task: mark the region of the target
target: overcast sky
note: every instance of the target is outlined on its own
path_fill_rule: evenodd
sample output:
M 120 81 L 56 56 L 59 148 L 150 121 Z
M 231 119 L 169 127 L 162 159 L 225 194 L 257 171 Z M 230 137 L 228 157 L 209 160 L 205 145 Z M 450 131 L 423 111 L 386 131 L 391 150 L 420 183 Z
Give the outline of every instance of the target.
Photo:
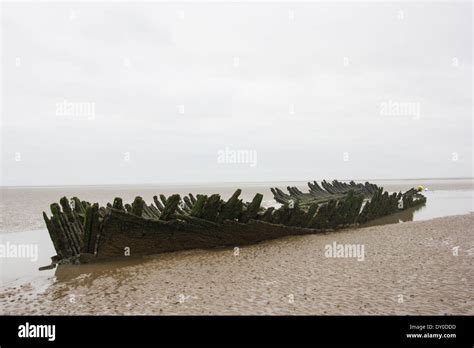
M 472 177 L 472 4 L 466 3 L 377 4 L 372 2 L 353 3 L 233 3 L 174 4 L 168 3 L 45 3 L 2 4 L 2 185 L 41 185 L 251 181 L 326 179 Z M 237 164 L 231 156 L 239 151 L 247 156 Z M 224 163 L 218 157 L 226 152 Z

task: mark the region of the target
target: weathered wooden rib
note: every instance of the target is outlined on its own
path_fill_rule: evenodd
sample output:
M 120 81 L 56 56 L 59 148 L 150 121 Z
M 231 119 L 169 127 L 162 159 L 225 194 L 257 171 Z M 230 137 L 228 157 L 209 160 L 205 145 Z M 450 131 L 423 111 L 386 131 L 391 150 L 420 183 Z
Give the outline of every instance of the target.
M 320 204 L 329 202 L 331 200 L 340 200 L 345 198 L 350 191 L 363 196 L 368 199 L 373 196 L 378 189 L 377 185 L 366 182 L 365 184 L 359 183 L 357 184 L 353 181 L 346 183 L 335 180 L 330 183 L 323 179 L 320 186 L 316 181 L 312 182 L 308 182 L 309 191 L 306 193 L 301 192 L 297 187 L 287 187 L 288 194 L 277 188 L 271 188 L 274 198 L 278 203 L 285 204 L 295 204 L 303 208 L 308 209 L 313 204 Z
M 277 188 L 271 189 L 276 201 L 282 204 L 279 208 L 274 207 L 266 208 L 261 207 L 263 195 L 257 193 L 251 202 L 245 203 L 239 197 L 241 193 L 240 188 L 226 201 L 222 200 L 219 194 L 194 196 L 190 194 L 182 198 L 177 194 L 166 197 L 162 195 L 153 197 L 154 204 L 149 205 L 139 196 L 131 204 L 126 204 L 118 197 L 104 208 L 97 203 L 91 204 L 73 197 L 70 202 L 66 197 L 61 198 L 60 204 L 52 203 L 51 208 L 52 216 L 42 213 L 57 255 L 53 259 L 63 263 L 73 263 L 132 256 L 136 256 L 188 249 L 243 245 L 284 236 L 317 233 L 363 224 L 425 203 L 426 198 L 415 189 L 390 194 L 374 184 L 366 183 L 345 183 L 334 180 L 331 184 L 327 181 L 308 183 L 309 193 L 304 193 L 295 187 L 287 187 L 289 195 Z

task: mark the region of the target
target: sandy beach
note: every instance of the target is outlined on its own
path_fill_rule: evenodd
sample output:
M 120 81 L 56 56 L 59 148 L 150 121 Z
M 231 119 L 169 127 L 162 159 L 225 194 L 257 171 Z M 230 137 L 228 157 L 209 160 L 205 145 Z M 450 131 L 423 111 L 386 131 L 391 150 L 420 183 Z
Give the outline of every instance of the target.
M 474 314 L 474 280 L 472 272 L 474 268 L 474 213 L 422 221 L 372 227 L 318 235 L 289 237 L 245 247 L 214 250 L 196 250 L 158 255 L 145 259 L 116 263 L 68 267 L 56 271 L 53 284 L 39 291 L 30 283 L 4 288 L 0 295 L 0 309 L 3 314 L 57 314 L 62 315 L 87 314 L 204 315 L 219 314 L 296 315 L 300 314 L 319 315 L 384 314 L 409 315 L 432 314 Z M 362 262 L 353 257 L 330 258 L 325 255 L 325 247 L 338 243 L 363 245 L 365 254 Z

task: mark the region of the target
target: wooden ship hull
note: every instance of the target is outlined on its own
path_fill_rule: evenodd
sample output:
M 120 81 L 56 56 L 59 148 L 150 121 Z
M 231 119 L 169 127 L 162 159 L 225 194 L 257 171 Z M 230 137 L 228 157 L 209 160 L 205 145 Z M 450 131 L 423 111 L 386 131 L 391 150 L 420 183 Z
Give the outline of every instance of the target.
M 114 202 L 104 207 L 86 202 L 74 197 L 69 201 L 65 196 L 57 203 L 51 205 L 52 217 L 43 216 L 57 255 L 52 258 L 52 265 L 67 263 L 83 263 L 198 248 L 202 249 L 227 246 L 237 247 L 286 236 L 320 233 L 359 225 L 424 204 L 427 199 L 415 189 L 402 193 L 389 193 L 373 184 L 361 184 L 323 181 L 320 187 L 316 182 L 308 183 L 309 193 L 304 193 L 293 187 L 288 187 L 288 194 L 279 189 L 272 189 L 275 199 L 282 206 L 266 208 L 261 207 L 263 195 L 257 194 L 251 202 L 245 203 L 239 198 L 241 190 L 237 190 L 226 202 L 218 195 L 191 195 L 181 197 L 177 195 L 154 197 L 154 204 L 147 205 L 141 197 L 136 197 L 133 203 L 123 205 L 121 198 L 115 198 Z

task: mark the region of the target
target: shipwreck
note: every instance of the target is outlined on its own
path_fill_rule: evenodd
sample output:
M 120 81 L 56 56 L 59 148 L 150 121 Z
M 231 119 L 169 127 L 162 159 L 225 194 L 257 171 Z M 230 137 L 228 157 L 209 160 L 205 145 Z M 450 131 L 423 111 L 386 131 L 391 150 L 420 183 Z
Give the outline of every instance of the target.
M 285 236 L 323 233 L 339 229 L 363 225 L 368 222 L 425 204 L 426 198 L 416 189 L 400 192 L 390 193 L 371 183 L 342 182 L 335 181 L 308 182 L 309 192 L 303 192 L 295 187 L 287 187 L 287 193 L 278 188 L 271 188 L 277 206 L 265 208 L 261 206 L 263 195 L 258 192 L 250 203 L 239 198 L 241 192 L 240 188 L 225 202 L 219 194 L 205 195 L 201 194 L 182 196 L 175 194 L 168 197 L 161 195 L 153 197 L 153 203 L 147 204 L 142 197 L 136 197 L 131 204 L 124 204 L 121 198 L 115 198 L 113 202 L 101 207 L 98 203 L 90 203 L 75 197 L 71 199 L 64 197 L 50 206 L 52 216 L 43 215 L 49 234 L 57 254 L 52 259 L 51 268 L 58 264 L 76 264 L 134 256 L 139 256 L 197 248 L 205 249 L 209 248 L 246 245 Z

